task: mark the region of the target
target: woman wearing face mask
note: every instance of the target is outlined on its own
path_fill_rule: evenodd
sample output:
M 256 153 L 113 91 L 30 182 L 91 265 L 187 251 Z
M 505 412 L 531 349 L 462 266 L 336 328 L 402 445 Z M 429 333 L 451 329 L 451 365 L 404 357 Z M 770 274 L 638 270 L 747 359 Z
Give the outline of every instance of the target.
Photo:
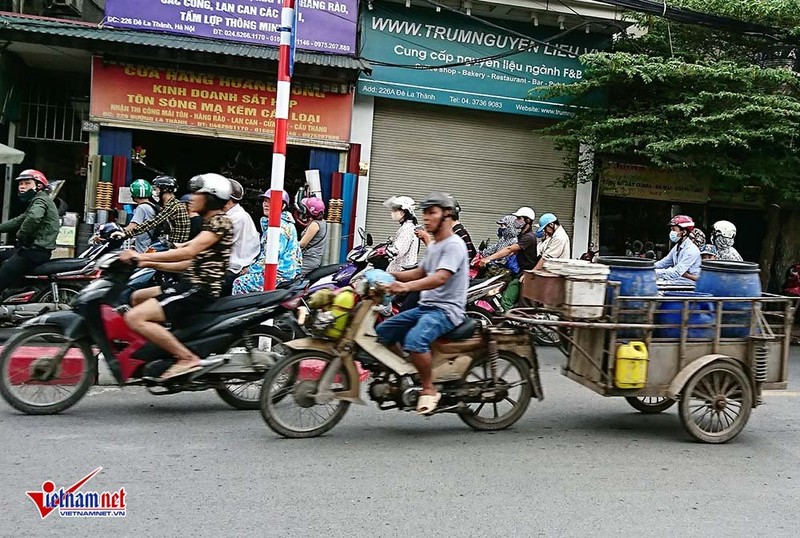
M 384 201 L 384 206 L 390 209 L 392 220 L 398 223 L 399 227 L 394 239 L 394 247 L 398 254 L 389 264 L 386 272 L 401 272 L 404 268 L 411 267 L 417 264 L 417 258 L 421 242 L 415 233 L 415 227 L 418 222 L 414 213 L 415 201 L 407 196 L 395 196 Z
M 697 277 L 700 273 L 701 255 L 697 246 L 690 238 L 690 234 L 695 227 L 693 219 L 685 215 L 675 215 L 669 223 L 670 229 L 669 239 L 675 245 L 666 257 L 656 262 L 655 266 L 657 277 L 673 285 L 684 285 L 693 286 Z
M 717 258 L 721 260 L 734 261 L 743 261 L 742 257 L 734 247 L 734 243 L 736 235 L 736 228 L 734 224 L 728 221 L 718 221 L 713 226 L 711 236 L 712 242 L 718 251 Z
M 518 243 L 518 235 L 522 226 L 517 221 L 519 220 L 513 215 L 506 215 L 496 221 L 498 241 L 480 252 L 482 258 L 489 257 L 502 250 Z M 513 267 L 508 268 L 515 273 L 519 273 L 519 267 L 516 262 L 516 258 L 513 254 L 502 258 L 494 260 L 506 265 L 510 262 Z

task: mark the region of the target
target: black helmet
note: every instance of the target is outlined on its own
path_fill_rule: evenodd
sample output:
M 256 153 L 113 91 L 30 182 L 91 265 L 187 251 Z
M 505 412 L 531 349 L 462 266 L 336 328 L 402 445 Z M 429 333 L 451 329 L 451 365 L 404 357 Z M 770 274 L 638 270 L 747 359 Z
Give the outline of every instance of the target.
M 162 193 L 167 192 L 174 193 L 177 189 L 178 183 L 175 177 L 169 176 L 157 176 L 153 181 L 153 186 L 158 188 Z
M 419 204 L 418 207 L 423 210 L 427 209 L 431 207 L 437 206 L 443 209 L 447 209 L 456 210 L 456 203 L 453 197 L 446 193 L 440 192 L 433 192 Z
M 120 232 L 124 232 L 124 230 L 119 224 L 115 223 L 106 223 L 101 226 L 98 231 L 98 236 L 107 241 L 111 240 L 111 236 L 115 233 Z
M 458 201 L 453 197 L 454 206 L 453 219 L 455 220 L 459 220 L 460 218 L 461 207 Z

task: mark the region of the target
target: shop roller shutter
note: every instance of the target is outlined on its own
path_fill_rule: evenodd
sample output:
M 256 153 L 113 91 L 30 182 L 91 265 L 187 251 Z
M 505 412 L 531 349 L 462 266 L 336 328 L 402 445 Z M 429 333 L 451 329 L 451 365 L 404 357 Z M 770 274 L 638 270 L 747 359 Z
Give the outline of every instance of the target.
M 564 172 L 563 154 L 555 150 L 551 142 L 535 132 L 550 122 L 517 115 L 497 114 L 451 107 L 426 105 L 400 101 L 375 99 L 375 109 L 367 226 L 378 242 L 395 232 L 396 228 L 382 202 L 393 195 L 409 195 L 418 201 L 434 190 L 446 191 L 457 197 L 463 209 L 461 220 L 469 230 L 477 246 L 482 239 L 496 237 L 496 219 L 524 205 L 532 206 L 538 215 L 547 212 L 555 212 L 571 236 L 574 211 L 575 190 L 557 185 Z

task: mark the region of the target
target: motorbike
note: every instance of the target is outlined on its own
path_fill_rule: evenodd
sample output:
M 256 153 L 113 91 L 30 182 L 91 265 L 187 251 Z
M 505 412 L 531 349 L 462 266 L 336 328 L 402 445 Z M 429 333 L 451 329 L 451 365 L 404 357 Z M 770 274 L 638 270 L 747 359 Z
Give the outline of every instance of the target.
M 374 281 L 366 279 L 359 286 L 358 301 L 342 323 L 339 317 L 321 308 L 310 319 L 314 336 L 287 342 L 288 351 L 265 375 L 261 385 L 260 410 L 266 425 L 277 434 L 290 438 L 307 438 L 322 435 L 342 420 L 351 403 L 364 404 L 361 398 L 361 379 L 356 362 L 372 376 L 367 393 L 380 409 L 415 410 L 422 389 L 415 366 L 378 343 L 375 331 L 378 306 L 384 303 L 384 289 Z M 469 317 L 465 322 L 432 345 L 434 382 L 442 396 L 438 406 L 431 414 L 454 413 L 472 429 L 486 431 L 500 430 L 509 427 L 522 417 L 532 398 L 543 398 L 535 349 L 526 333 L 521 328 L 483 327 Z M 332 336 L 331 328 L 343 329 L 338 338 Z
M 6 290 L 0 299 L 0 323 L 10 323 L 16 325 L 46 312 L 69 309 L 71 302 L 84 286 L 100 277 L 94 262 L 102 255 L 118 247 L 122 243 L 118 241 L 106 241 L 101 244 L 93 244 L 77 258 L 54 259 L 42 264 L 26 275 L 19 286 Z
M 154 395 L 174 394 L 186 391 L 215 390 L 226 403 L 237 409 L 258 409 L 258 386 L 264 374 L 280 355 L 281 333 L 276 329 L 261 324 L 291 309 L 288 302 L 305 293 L 308 281 L 297 282 L 291 289 L 221 298 L 211 302 L 194 316 L 169 328 L 175 336 L 202 359 L 202 370 L 166 380 L 156 378 L 174 362 L 168 354 L 129 329 L 121 312 L 124 307 L 119 299 L 136 267 L 120 261 L 118 252 L 108 254 L 97 262 L 104 275 L 82 289 L 72 302 L 73 310 L 51 312 L 30 320 L 8 341 L 0 354 L 0 394 L 10 405 L 26 414 L 55 414 L 70 408 L 82 399 L 96 379 L 98 359 L 105 360 L 119 385 L 143 385 Z

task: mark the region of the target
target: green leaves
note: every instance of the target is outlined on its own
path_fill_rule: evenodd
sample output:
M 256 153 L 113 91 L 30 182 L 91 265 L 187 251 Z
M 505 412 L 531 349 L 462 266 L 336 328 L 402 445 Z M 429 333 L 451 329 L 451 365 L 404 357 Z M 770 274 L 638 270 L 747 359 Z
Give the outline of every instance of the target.
M 598 155 L 627 159 L 669 169 L 682 169 L 722 187 L 737 189 L 749 184 L 770 188 L 776 196 L 800 200 L 800 151 L 795 140 L 800 132 L 800 76 L 791 70 L 791 54 L 784 57 L 785 47 L 762 36 L 738 36 L 695 26 L 668 23 L 662 19 L 637 16 L 650 33 L 637 39 L 627 38 L 618 41 L 614 52 L 581 56 L 585 78 L 579 83 L 531 89 L 531 95 L 567 97 L 576 107 L 576 115 L 546 130 L 559 147 L 574 153 L 582 143 L 592 143 Z M 741 0 L 679 0 L 677 4 L 688 8 L 781 27 L 800 36 L 800 0 L 745 1 Z M 573 171 L 566 180 L 577 181 L 577 175 Z

